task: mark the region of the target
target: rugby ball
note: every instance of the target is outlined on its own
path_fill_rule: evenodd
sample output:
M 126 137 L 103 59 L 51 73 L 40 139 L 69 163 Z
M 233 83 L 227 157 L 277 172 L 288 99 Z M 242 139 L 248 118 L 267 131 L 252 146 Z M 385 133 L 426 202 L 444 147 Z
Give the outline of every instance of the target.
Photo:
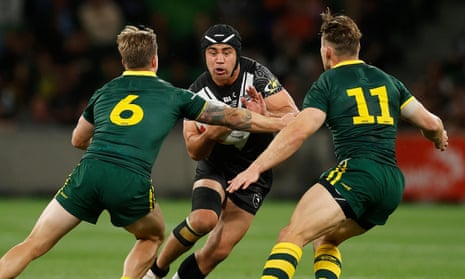
M 233 130 L 231 133 L 225 136 L 217 142 L 226 145 L 233 145 L 240 150 L 245 144 L 250 134 L 251 133 L 247 131 L 243 131 Z M 208 88 L 205 88 L 200 91 L 197 94 L 208 101 L 219 105 L 226 106 L 230 106 L 225 103 L 218 100 L 213 93 L 208 90 Z M 197 127 L 200 132 L 205 131 L 208 125 L 200 122 L 196 122 Z
M 237 148 L 241 149 L 245 144 L 250 134 L 250 132 L 246 131 L 233 130 L 233 131 L 218 141 L 218 143 L 226 145 L 235 145 Z M 196 122 L 197 127 L 200 132 L 201 132 L 205 131 L 208 126 L 208 124 L 203 123 L 199 122 Z

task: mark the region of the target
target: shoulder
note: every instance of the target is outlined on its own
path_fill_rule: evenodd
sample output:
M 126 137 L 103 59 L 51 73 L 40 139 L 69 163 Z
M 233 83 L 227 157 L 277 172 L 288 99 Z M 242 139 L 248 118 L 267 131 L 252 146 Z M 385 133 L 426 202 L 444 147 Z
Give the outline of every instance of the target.
M 267 73 L 271 73 L 271 71 L 264 65 L 258 61 L 254 59 L 247 57 L 242 56 L 240 62 L 242 71 L 257 75 L 261 75 L 259 74 L 265 72 Z
M 256 67 L 257 64 L 260 64 L 257 61 L 251 58 L 243 56 L 241 56 L 240 59 L 240 64 L 242 69 L 247 70 Z
M 202 88 L 207 87 L 211 87 L 213 82 L 212 81 L 210 77 L 208 72 L 204 72 L 199 76 L 198 76 L 196 80 L 189 86 L 189 90 L 196 92 L 200 91 Z

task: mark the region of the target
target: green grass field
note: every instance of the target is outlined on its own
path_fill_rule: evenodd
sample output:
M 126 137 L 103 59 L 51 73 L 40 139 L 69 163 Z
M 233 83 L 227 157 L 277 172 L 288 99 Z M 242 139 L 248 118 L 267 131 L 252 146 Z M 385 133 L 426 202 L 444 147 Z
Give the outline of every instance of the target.
M 340 247 L 343 257 L 343 279 L 450 279 L 465 278 L 465 205 L 403 204 L 393 215 L 386 226 L 376 228 L 367 234 L 351 240 Z M 123 230 L 112 227 L 105 213 L 96 225 L 83 223 L 68 235 L 47 254 L 33 262 L 19 278 L 29 279 L 46 279 L 62 278 L 73 279 L 88 278 L 99 279 L 120 278 L 124 258 L 134 243 L 133 238 Z M 208 278 L 233 279 L 259 278 L 265 260 L 274 242 L 280 228 L 286 223 L 295 203 L 268 200 L 258 214 L 249 232 L 226 261 L 221 264 Z M 0 210 L 3 214 L 0 218 L 0 250 L 1 254 L 26 237 L 40 213 L 48 201 L 40 199 L 5 199 L 0 199 Z M 160 204 L 164 213 L 168 231 L 186 216 L 191 204 L 186 201 L 162 200 Z M 312 278 L 312 250 L 308 245 L 295 275 L 294 279 Z M 173 265 L 171 275 L 176 268 L 177 263 Z

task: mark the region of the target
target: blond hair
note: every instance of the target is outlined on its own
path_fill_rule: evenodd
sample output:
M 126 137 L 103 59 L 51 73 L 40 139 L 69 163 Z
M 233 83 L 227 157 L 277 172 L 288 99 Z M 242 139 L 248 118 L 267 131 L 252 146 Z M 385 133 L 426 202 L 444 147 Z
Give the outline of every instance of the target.
M 322 24 L 320 29 L 320 33 L 323 39 L 324 40 L 332 44 L 334 49 L 337 56 L 348 55 L 352 56 L 357 54 L 359 50 L 360 41 L 362 34 L 359 29 L 357 25 L 350 17 L 343 15 L 332 15 L 330 10 L 328 7 L 325 12 L 321 13 L 322 20 Z
M 152 57 L 157 54 L 157 44 L 156 35 L 152 29 L 142 26 L 137 26 L 127 25 L 117 37 L 118 50 L 122 58 L 124 66 L 129 69 L 140 68 L 144 68 L 150 65 Z

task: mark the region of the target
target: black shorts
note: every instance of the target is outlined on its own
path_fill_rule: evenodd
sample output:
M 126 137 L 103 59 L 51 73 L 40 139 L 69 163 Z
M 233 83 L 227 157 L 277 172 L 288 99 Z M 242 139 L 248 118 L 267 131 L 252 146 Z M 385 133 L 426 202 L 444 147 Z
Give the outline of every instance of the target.
M 266 196 L 269 192 L 272 184 L 272 174 L 270 170 L 261 175 L 259 179 L 256 183 L 252 184 L 246 189 L 241 189 L 231 194 L 230 193 L 226 193 L 229 199 L 240 208 L 254 215 L 256 214 Z M 228 187 L 228 181 L 235 177 L 238 173 L 245 169 L 234 168 L 219 167 L 209 161 L 204 160 L 198 162 L 195 176 L 195 180 L 204 179 L 211 179 L 216 181 L 222 185 L 224 190 Z

